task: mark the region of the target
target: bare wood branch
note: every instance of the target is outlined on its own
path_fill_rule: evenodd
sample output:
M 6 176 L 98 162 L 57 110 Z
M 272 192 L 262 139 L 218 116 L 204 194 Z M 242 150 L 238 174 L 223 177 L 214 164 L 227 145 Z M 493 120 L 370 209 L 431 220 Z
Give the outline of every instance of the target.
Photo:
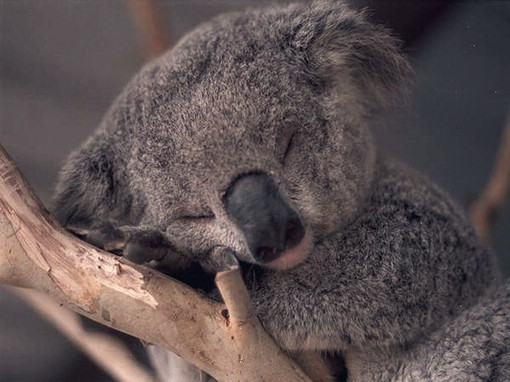
M 56 327 L 81 350 L 85 352 L 90 358 L 116 380 L 126 382 L 154 382 L 156 380 L 152 373 L 143 366 L 137 362 L 130 350 L 118 339 L 105 333 L 96 332 L 83 329 L 81 320 L 77 314 L 70 311 L 56 302 L 48 296 L 37 291 L 28 289 L 11 287 L 10 290 L 28 304 L 43 317 Z
M 257 341 L 254 337 L 260 333 L 264 333 L 263 329 L 255 313 L 248 291 L 242 278 L 238 266 L 234 265 L 223 271 L 217 273 L 215 281 L 226 305 L 228 310 L 223 312 L 226 319 L 228 319 L 231 334 L 240 350 L 240 358 L 245 352 L 241 347 L 249 347 Z M 292 353 L 294 359 L 298 361 L 304 372 L 316 382 L 333 382 L 335 379 L 332 375 L 328 366 L 318 353 L 312 351 Z M 264 357 L 265 353 L 259 352 L 258 357 Z M 239 362 L 243 362 L 242 357 Z M 222 248 L 217 250 L 221 252 Z
M 156 0 L 127 0 L 133 19 L 134 19 L 140 42 L 148 58 L 154 58 L 159 56 L 172 47 L 174 43 L 171 38 L 170 34 L 162 21 L 160 9 Z
M 311 381 L 300 368 L 281 351 L 259 325 L 253 329 L 254 333 L 243 338 L 250 338 L 250 343 L 238 343 L 224 314 L 226 307 L 199 294 L 187 286 L 146 267 L 136 265 L 122 258 L 100 250 L 76 238 L 63 229 L 47 212 L 2 148 L 0 152 L 0 264 L 0 283 L 33 288 L 48 294 L 74 311 L 103 324 L 149 342 L 169 349 L 221 381 L 259 380 L 264 381 Z M 251 330 L 251 325 L 245 325 L 242 330 Z
M 499 211 L 501 210 L 510 190 L 510 112 L 506 120 L 494 166 L 488 181 L 484 189 L 479 197 L 472 205 L 470 209 L 470 217 L 481 238 L 486 242 L 490 243 L 492 236 L 494 226 L 497 220 Z
M 232 327 L 237 331 L 242 331 L 242 327 L 245 325 L 255 325 L 258 323 L 247 291 L 238 269 L 233 269 L 220 272 L 216 275 L 215 281 L 226 304 L 228 311 L 228 319 Z

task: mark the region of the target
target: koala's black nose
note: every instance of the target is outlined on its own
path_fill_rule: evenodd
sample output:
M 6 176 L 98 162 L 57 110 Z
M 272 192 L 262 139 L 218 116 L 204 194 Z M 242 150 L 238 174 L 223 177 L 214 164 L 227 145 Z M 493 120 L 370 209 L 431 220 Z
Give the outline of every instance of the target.
M 297 214 L 282 198 L 275 183 L 268 175 L 261 173 L 244 175 L 233 182 L 224 199 L 225 206 L 228 214 L 243 232 L 250 250 L 257 261 L 264 262 L 269 262 L 279 257 L 282 252 L 298 245 L 304 236 L 304 228 Z

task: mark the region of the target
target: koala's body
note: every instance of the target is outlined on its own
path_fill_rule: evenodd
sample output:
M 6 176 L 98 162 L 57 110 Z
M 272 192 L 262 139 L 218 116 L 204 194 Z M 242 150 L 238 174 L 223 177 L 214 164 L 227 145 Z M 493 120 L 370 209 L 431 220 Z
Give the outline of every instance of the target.
M 375 26 L 337 0 L 316 2 L 224 15 L 186 35 L 175 49 L 146 66 L 119 97 L 94 135 L 72 154 L 62 172 L 55 200 L 55 215 L 66 226 L 106 249 L 121 250 L 129 259 L 162 263 L 171 275 L 197 271 L 196 263 L 208 270 L 211 250 L 219 245 L 233 250 L 240 261 L 257 271 L 249 286 L 255 309 L 268 333 L 287 351 L 327 353 L 345 361 L 349 380 L 373 380 L 452 379 L 475 368 L 480 381 L 508 374 L 509 313 L 508 290 L 502 287 L 493 256 L 480 242 L 461 211 L 435 185 L 400 163 L 384 157 L 375 147 L 369 127 L 372 114 L 403 87 L 410 70 L 394 39 L 382 27 Z

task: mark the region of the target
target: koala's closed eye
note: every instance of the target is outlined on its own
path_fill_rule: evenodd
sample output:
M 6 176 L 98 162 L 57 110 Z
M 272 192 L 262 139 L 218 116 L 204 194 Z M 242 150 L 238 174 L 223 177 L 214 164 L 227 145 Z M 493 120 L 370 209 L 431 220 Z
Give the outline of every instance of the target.
M 287 144 L 284 151 L 283 152 L 282 159 L 281 161 L 284 166 L 288 160 L 289 155 L 292 149 L 295 145 L 295 134 L 292 134 L 289 138 L 287 142 Z
M 205 204 L 198 205 L 184 205 L 177 209 L 173 215 L 171 219 L 170 223 L 175 222 L 183 223 L 187 224 L 192 223 L 206 223 L 211 221 L 215 219 L 216 217 L 212 210 Z
M 215 215 L 211 212 L 212 213 L 203 213 L 184 215 L 180 216 L 175 220 L 185 221 L 206 222 L 215 219 Z

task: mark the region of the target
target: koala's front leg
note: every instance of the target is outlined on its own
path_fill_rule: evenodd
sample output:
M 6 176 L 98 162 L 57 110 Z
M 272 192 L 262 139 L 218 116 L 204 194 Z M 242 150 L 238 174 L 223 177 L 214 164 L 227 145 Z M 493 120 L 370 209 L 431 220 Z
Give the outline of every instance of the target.
M 171 274 L 176 273 L 191 266 L 191 259 L 176 251 L 174 247 L 161 231 L 150 227 L 140 226 L 118 225 L 111 222 L 100 221 L 89 226 L 76 224 L 66 227 L 71 231 L 89 243 L 105 250 L 121 255 L 134 262 L 140 264 L 149 263 L 153 261 L 165 263 L 165 271 Z

